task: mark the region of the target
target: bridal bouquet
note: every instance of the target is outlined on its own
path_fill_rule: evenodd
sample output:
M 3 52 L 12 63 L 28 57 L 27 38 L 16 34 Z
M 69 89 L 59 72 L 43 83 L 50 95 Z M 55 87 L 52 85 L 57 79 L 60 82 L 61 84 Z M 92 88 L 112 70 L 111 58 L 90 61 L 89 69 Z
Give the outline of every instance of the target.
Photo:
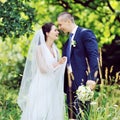
M 92 99 L 94 95 L 94 93 L 90 88 L 90 87 L 82 85 L 80 86 L 79 86 L 76 92 L 77 96 L 78 99 L 84 103 L 86 102 L 84 101 L 88 101 Z

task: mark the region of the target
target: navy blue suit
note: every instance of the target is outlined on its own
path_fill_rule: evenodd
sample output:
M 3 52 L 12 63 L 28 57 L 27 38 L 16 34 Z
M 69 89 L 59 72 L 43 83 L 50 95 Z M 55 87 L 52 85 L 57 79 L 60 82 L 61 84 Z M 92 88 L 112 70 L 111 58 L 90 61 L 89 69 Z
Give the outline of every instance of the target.
M 98 47 L 96 38 L 94 34 L 91 30 L 87 29 L 85 29 L 78 27 L 74 37 L 74 38 L 72 39 L 76 41 L 76 45 L 74 48 L 72 45 L 71 50 L 71 56 L 70 56 L 72 71 L 74 76 L 74 80 L 72 82 L 72 90 L 74 93 L 77 89 L 79 85 L 83 84 L 85 85 L 87 80 L 96 80 L 95 73 L 98 69 L 98 60 L 97 62 L 98 56 Z M 66 92 L 68 95 L 68 89 L 69 91 L 68 84 L 67 73 L 67 69 L 66 69 L 64 85 L 65 94 Z M 64 44 L 63 49 L 63 56 L 66 56 L 66 50 L 68 42 L 68 41 Z M 88 65 L 86 61 L 86 57 L 87 58 L 89 65 L 90 69 L 90 73 L 88 75 L 87 73 L 88 69 Z

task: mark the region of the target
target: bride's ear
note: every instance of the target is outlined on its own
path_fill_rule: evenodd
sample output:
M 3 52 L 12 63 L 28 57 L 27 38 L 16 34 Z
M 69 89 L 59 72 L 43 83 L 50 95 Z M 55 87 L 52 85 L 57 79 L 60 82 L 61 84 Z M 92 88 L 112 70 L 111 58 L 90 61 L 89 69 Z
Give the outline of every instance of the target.
M 49 35 L 49 33 L 47 31 L 46 34 L 47 38 Z

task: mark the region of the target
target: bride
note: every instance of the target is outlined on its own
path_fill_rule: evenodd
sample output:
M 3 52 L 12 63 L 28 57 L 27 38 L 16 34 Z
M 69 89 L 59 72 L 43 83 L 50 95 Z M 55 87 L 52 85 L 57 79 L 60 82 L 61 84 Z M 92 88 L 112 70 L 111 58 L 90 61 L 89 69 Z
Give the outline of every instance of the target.
M 22 111 L 21 120 L 64 120 L 64 94 L 63 90 L 64 78 L 64 74 L 66 62 L 66 57 L 59 58 L 58 50 L 54 42 L 57 38 L 58 40 L 58 35 L 59 33 L 56 27 L 53 23 L 47 23 L 42 26 L 42 29 L 37 32 L 31 43 L 31 45 L 28 54 L 24 71 L 19 93 L 18 100 L 18 104 L 20 107 Z

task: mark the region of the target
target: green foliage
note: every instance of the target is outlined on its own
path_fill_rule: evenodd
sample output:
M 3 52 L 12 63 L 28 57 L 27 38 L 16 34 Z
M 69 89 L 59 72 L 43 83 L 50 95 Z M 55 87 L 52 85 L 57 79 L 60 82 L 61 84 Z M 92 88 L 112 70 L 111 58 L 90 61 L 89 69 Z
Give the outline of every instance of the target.
M 19 42 L 17 44 L 13 44 L 9 38 L 4 41 L 0 40 L 0 52 L 1 50 L 0 57 L 0 72 L 1 70 L 0 75 L 0 84 L 2 84 L 8 86 L 10 88 L 16 88 L 14 89 L 18 88 L 20 83 L 21 77 L 22 76 L 25 62 L 25 58 L 27 51 L 28 46 L 30 41 L 26 41 L 28 40 L 24 38 L 26 37 L 22 37 L 16 40 Z
M 16 91 L 13 89 L 9 89 L 5 86 L 4 85 L 0 85 L 0 91 L 1 89 L 0 96 L 0 120 L 19 120 L 20 118 L 20 110 L 16 102 L 17 98 L 17 91 Z
M 104 85 L 106 86 L 102 86 L 100 89 L 100 92 L 96 92 L 96 96 L 94 100 L 94 102 L 92 102 L 91 107 L 90 115 L 89 118 L 90 116 L 89 120 L 119 120 L 120 118 L 119 114 L 120 112 L 120 106 L 119 108 L 120 104 L 119 100 L 120 98 L 119 99 L 120 93 L 120 86 L 118 85 L 108 86 Z
M 107 86 L 105 85 L 100 87 L 100 91 L 96 91 L 95 93 L 95 97 L 92 103 L 91 104 L 91 109 L 89 117 L 89 120 L 119 120 L 120 118 L 119 114 L 120 112 L 120 94 L 120 86 L 115 84 L 112 86 Z M 20 109 L 17 104 L 16 101 L 17 103 L 18 90 L 12 89 L 7 89 L 9 88 L 3 85 L 0 85 L 0 91 L 1 89 L 0 96 L 0 120 L 20 120 L 21 113 Z M 67 113 L 65 115 L 65 120 L 68 120 Z M 84 120 L 83 118 L 82 120 Z
M 75 18 L 77 24 L 82 27 L 86 27 L 93 30 L 97 37 L 98 42 L 100 48 L 105 43 L 109 45 L 116 36 L 120 36 L 120 29 L 119 31 L 120 23 L 119 25 L 120 19 L 120 10 L 119 5 L 120 7 L 120 1 L 114 0 L 113 1 L 109 0 L 102 1 L 100 0 L 93 0 L 92 2 L 89 0 L 85 1 L 81 0 L 82 1 L 74 0 L 57 0 L 59 1 L 53 0 L 45 0 L 41 1 L 35 0 L 29 1 L 31 0 L 23 0 L 25 1 L 19 0 L 0 0 L 6 2 L 0 2 L 0 8 L 1 6 L 0 15 L 0 35 L 5 38 L 8 34 L 9 36 L 13 35 L 17 37 L 26 33 L 30 33 L 31 30 L 40 28 L 40 26 L 47 22 L 51 21 L 55 23 L 57 26 L 57 17 L 59 13 L 63 11 L 67 11 L 73 14 Z M 63 35 L 60 39 L 63 44 L 65 40 L 65 38 L 63 41 Z M 31 29 L 32 25 L 35 27 Z M 36 18 L 36 23 L 35 21 Z
M 114 40 L 116 36 L 120 36 L 120 28 L 119 30 L 120 24 L 120 1 L 116 0 L 93 0 L 91 3 L 91 0 L 51 0 L 44 0 L 40 1 L 36 0 L 0 0 L 0 37 L 1 35 L 0 42 L 0 82 L 0 120 L 19 120 L 21 112 L 16 103 L 18 93 L 17 92 L 19 87 L 23 72 L 25 61 L 30 43 L 32 39 L 33 34 L 32 32 L 37 30 L 45 23 L 51 21 L 57 25 L 57 17 L 59 13 L 63 11 L 67 11 L 74 15 L 77 24 L 82 27 L 86 27 L 93 30 L 97 37 L 99 47 L 102 47 L 104 43 L 109 44 Z M 110 120 L 119 119 L 120 105 L 119 99 L 120 93 L 119 95 L 120 90 L 119 86 L 115 85 L 111 86 L 102 86 L 100 92 L 96 92 L 94 101 L 98 104 L 93 106 L 90 115 L 90 120 L 103 120 Z M 67 36 L 60 32 L 60 36 L 56 43 L 61 53 L 62 44 L 63 45 L 67 38 Z M 67 116 L 65 116 L 66 120 L 67 120 Z
M 99 0 L 95 1 L 97 0 L 90 1 L 92 0 L 83 1 L 85 0 L 77 1 L 79 0 L 59 0 L 57 1 L 53 0 L 49 0 L 47 3 L 49 4 L 49 8 L 48 8 L 50 13 L 51 13 L 51 11 L 50 6 L 54 7 L 55 11 L 53 15 L 52 13 L 52 21 L 54 17 L 55 18 L 56 18 L 59 13 L 63 11 L 67 11 L 74 15 L 76 22 L 79 26 L 88 28 L 93 30 L 97 37 L 98 43 L 100 48 L 101 47 L 102 47 L 104 43 L 109 44 L 114 40 L 116 36 L 120 36 L 120 28 L 119 30 L 120 24 L 120 11 L 119 4 L 120 6 L 120 1 L 115 0 L 111 1 L 112 0 L 107 0 L 103 1 Z M 49 14 L 50 15 L 51 17 L 51 14 Z M 57 16 L 55 17 L 53 16 Z
M 8 36 L 10 37 L 14 36 L 15 37 L 20 37 L 20 36 L 25 34 L 26 32 L 29 36 L 29 34 L 32 30 L 32 22 L 35 21 L 34 14 L 35 16 L 34 10 L 35 9 L 31 7 L 27 4 L 28 3 L 22 0 L 6 0 L 6 1 L 2 3 L 2 1 L 0 1 L 0 36 L 2 36 L 4 38 Z

